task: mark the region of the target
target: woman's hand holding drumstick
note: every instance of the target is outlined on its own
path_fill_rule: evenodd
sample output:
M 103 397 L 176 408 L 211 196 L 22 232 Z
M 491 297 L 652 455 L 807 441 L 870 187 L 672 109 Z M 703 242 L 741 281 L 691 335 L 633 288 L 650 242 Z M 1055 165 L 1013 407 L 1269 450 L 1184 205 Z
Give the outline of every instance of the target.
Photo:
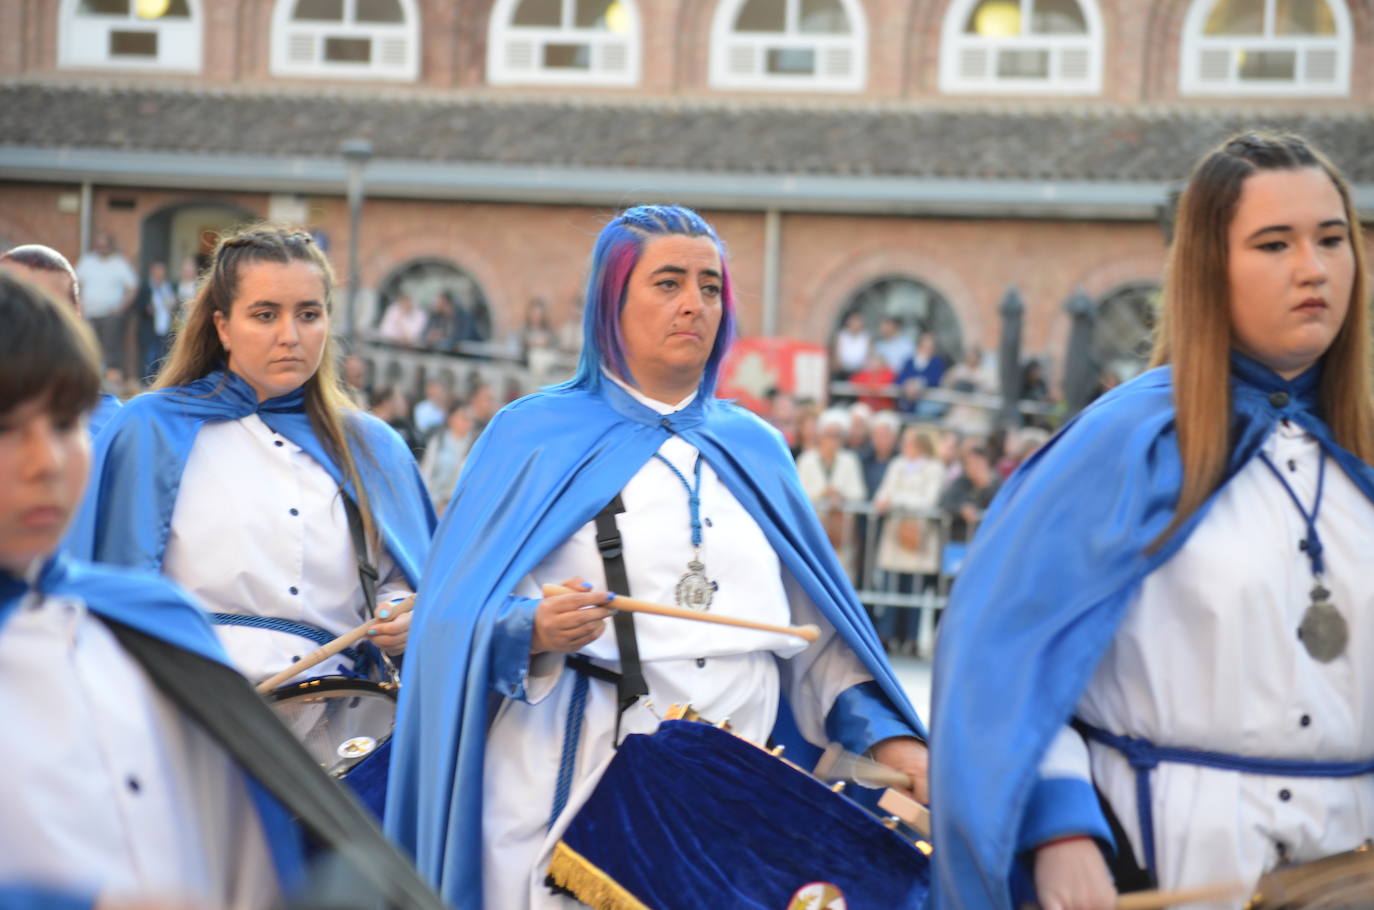
M 600 592 L 580 594 L 571 586 L 546 584 L 542 588 L 545 598 L 540 604 L 540 611 L 547 604 L 562 596 L 575 595 L 584 606 L 569 606 L 568 611 L 582 610 L 590 614 L 590 605 L 602 604 L 611 609 L 598 609 L 597 621 L 610 615 L 611 610 L 646 613 L 690 620 L 788 634 L 814 643 L 819 636 L 819 629 L 813 625 L 784 627 L 728 616 L 650 603 L 618 595 L 607 595 Z M 599 634 L 600 625 L 598 621 L 598 631 L 574 647 L 561 649 L 571 651 L 590 642 Z M 536 633 L 539 621 L 536 612 Z M 575 582 L 580 586 L 585 583 Z
M 299 674 L 350 647 L 366 637 L 371 629 L 377 627 L 378 623 L 376 619 L 370 619 L 335 639 L 327 643 L 256 686 L 256 691 L 262 694 L 266 694 Z M 388 605 L 388 609 L 393 619 L 409 612 L 413 607 L 416 595 L 412 594 L 398 603 Z
M 613 614 L 605 605 L 611 597 L 606 591 L 591 591 L 591 585 L 578 578 L 573 578 L 560 585 L 544 585 L 544 597 L 536 609 L 530 649 L 532 655 L 548 652 L 572 653 L 589 644 L 604 632 L 604 619 Z

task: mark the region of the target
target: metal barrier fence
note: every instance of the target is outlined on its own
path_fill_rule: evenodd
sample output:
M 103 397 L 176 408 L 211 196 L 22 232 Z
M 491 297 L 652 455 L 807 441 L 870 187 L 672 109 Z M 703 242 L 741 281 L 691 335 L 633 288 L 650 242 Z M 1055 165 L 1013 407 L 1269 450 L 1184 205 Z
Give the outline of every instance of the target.
M 879 618 L 887 610 L 920 610 L 916 638 L 918 653 L 928 656 L 932 653 L 936 614 L 946 606 L 953 581 L 961 567 L 968 543 L 952 539 L 952 519 L 941 510 L 912 511 L 893 508 L 881 515 L 871 502 L 845 503 L 839 510 L 847 517 L 841 527 L 845 533 L 836 547 L 856 589 L 859 601 L 873 612 L 880 629 L 886 624 Z M 920 519 L 925 534 L 934 534 L 936 558 L 933 587 L 925 587 L 921 573 L 912 578 L 910 593 L 901 593 L 901 573 L 882 569 L 877 564 L 882 531 L 887 523 L 908 518 Z M 967 538 L 971 539 L 977 528 L 976 522 L 967 525 Z

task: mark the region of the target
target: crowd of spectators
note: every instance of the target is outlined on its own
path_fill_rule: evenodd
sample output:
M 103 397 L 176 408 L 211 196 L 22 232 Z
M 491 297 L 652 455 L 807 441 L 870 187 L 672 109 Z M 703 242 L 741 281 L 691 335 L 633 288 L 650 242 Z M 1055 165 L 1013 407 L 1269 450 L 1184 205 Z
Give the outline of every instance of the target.
M 998 422 L 1000 383 L 983 350 L 972 345 L 954 362 L 939 351 L 933 333 L 910 335 L 896 319 L 882 319 L 876 337 L 866 333 L 857 313 L 847 319 L 832 348 L 832 379 L 850 384 L 851 395 L 834 395 L 828 408 L 775 391 L 768 396 L 767 416 L 792 446 L 801 482 L 838 554 L 867 605 L 884 645 L 894 653 L 921 653 L 931 646 L 936 615 L 966 546 L 1002 481 L 1049 438 L 1043 415 L 1032 415 L 1023 426 L 1001 427 Z M 1051 401 L 1040 364 L 1030 360 L 1022 373 L 1023 399 L 1042 402 Z M 926 396 L 935 387 L 957 394 Z

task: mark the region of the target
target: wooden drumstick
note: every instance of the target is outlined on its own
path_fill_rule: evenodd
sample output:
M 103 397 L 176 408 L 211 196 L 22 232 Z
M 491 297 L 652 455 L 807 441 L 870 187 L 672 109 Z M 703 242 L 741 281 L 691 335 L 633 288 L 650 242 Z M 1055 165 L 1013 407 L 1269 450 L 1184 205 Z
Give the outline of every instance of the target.
M 1174 890 L 1153 890 L 1132 892 L 1119 896 L 1114 906 L 1118 910 L 1165 910 L 1172 907 L 1198 902 L 1235 899 L 1250 896 L 1255 889 L 1240 882 L 1225 882 Z M 1029 904 L 1025 910 L 1037 910 L 1038 904 Z
M 1129 893 L 1119 897 L 1115 906 L 1119 910 L 1163 910 L 1170 907 L 1197 902 L 1233 899 L 1249 896 L 1252 891 L 1251 887 L 1239 882 L 1228 882 L 1175 890 L 1154 890 Z
M 636 612 L 780 633 L 798 637 L 810 642 L 816 641 L 820 633 L 819 627 L 810 624 L 799 626 L 779 626 L 733 617 L 656 604 L 618 595 L 604 606 L 609 608 L 629 612 Z M 547 597 L 558 595 L 584 592 L 553 584 L 542 585 L 543 595 Z
M 374 618 L 359 625 L 306 655 L 300 660 L 291 664 L 285 669 L 258 684 L 255 690 L 260 694 L 266 694 L 306 670 L 341 652 L 365 637 L 368 631 L 378 620 Z M 412 594 L 403 600 L 386 608 L 392 612 L 387 622 L 412 609 L 416 595 Z

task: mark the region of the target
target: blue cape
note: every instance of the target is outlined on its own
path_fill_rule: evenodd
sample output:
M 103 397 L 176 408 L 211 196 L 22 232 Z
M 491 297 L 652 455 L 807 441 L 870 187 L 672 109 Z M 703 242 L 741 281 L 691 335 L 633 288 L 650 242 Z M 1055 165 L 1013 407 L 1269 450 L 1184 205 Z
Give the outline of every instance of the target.
M 116 396 L 106 393 L 102 393 L 97 403 L 88 418 L 88 431 L 93 439 L 97 437 L 102 429 L 119 410 L 123 404 Z
M 1081 413 L 1009 479 L 990 508 L 956 582 L 939 632 L 933 689 L 932 794 L 936 874 L 935 907 L 990 908 L 1013 906 L 1009 887 L 1019 832 L 1043 754 L 1075 707 L 1144 577 L 1177 552 L 1207 513 L 1215 494 L 1154 552 L 1145 551 L 1171 521 L 1182 479 L 1170 369 L 1163 366 L 1117 388 Z M 1310 432 L 1365 495 L 1374 501 L 1374 470 L 1337 444 L 1317 409 L 1320 363 L 1289 382 L 1246 357 L 1233 353 L 1231 445 L 1223 486 L 1249 462 L 1282 417 Z
M 610 381 L 593 388 L 558 387 L 519 400 L 498 413 L 474 447 L 442 524 L 423 578 L 403 676 L 387 805 L 386 833 L 414 855 L 420 873 L 457 907 L 481 907 L 481 853 L 482 771 L 491 704 L 497 690 L 516 698 L 529 660 L 530 611 L 507 610 L 510 595 L 539 562 L 597 514 L 673 433 L 695 446 L 732 494 L 758 522 L 782 564 L 859 657 L 908 728 L 925 735 L 799 483 L 788 449 L 777 432 L 740 407 L 701 394 L 683 411 L 662 417 Z M 493 642 L 506 643 L 495 655 Z
M 44 566 L 34 587 L 46 595 L 80 599 L 92 613 L 228 666 L 228 658 L 203 612 L 173 583 L 150 573 L 81 562 L 59 553 Z M 257 808 L 280 881 L 287 892 L 302 881 L 305 865 L 301 833 L 287 811 L 250 777 L 250 792 Z M 0 884 L 0 907 L 55 906 L 58 896 L 42 889 L 33 891 L 15 883 Z M 0 569 L 0 634 L 29 585 Z M 68 896 L 77 906 L 81 905 L 78 896 Z
M 194 382 L 138 396 L 114 413 L 96 441 L 90 486 L 66 543 L 75 556 L 107 563 L 160 571 L 184 467 L 201 426 L 207 422 L 239 419 L 256 412 L 269 427 L 302 448 L 341 484 L 344 476 L 317 437 L 305 411 L 303 387 L 288 394 L 259 403 L 255 392 L 242 378 L 230 371 L 215 371 Z M 349 434 L 350 446 L 369 498 L 372 514 L 385 547 L 412 585 L 417 583 L 435 523 L 432 505 L 410 451 L 393 429 L 371 415 L 355 411 L 346 417 L 367 451 Z

